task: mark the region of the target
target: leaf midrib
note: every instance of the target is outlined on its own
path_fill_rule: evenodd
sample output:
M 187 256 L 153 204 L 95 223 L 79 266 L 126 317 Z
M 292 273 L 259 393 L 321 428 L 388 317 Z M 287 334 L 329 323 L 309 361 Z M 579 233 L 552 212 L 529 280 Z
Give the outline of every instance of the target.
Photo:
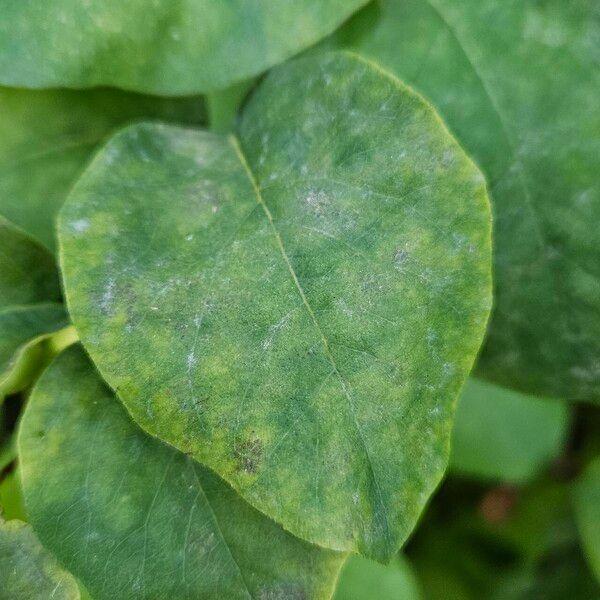
M 235 135 L 229 135 L 229 141 L 247 176 L 255 195 L 257 202 L 261 207 L 269 223 L 270 228 L 275 238 L 283 260 L 284 261 L 305 308 L 321 340 L 325 354 L 339 382 L 343 393 L 346 398 L 350 413 L 365 456 L 370 475 L 376 492 L 376 502 L 380 505 L 375 514 L 380 512 L 385 520 L 385 534 L 388 542 L 391 542 L 390 535 L 389 519 L 379 482 L 375 474 L 373 463 L 365 438 L 357 418 L 353 399 L 348 386 L 337 365 L 328 341 L 306 296 L 287 253 L 280 234 L 275 225 L 272 213 L 263 198 L 261 192 L 238 139 Z

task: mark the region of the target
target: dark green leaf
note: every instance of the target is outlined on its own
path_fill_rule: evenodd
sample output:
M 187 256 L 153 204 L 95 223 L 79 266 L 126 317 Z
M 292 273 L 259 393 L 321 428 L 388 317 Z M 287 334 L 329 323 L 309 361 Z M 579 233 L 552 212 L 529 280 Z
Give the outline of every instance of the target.
M 122 132 L 99 154 L 75 188 L 60 217 L 61 257 L 71 313 L 83 341 L 99 369 L 143 428 L 198 459 L 221 475 L 253 505 L 302 538 L 337 550 L 350 549 L 388 561 L 408 534 L 446 466 L 454 400 L 472 364 L 484 330 L 490 303 L 490 222 L 488 201 L 480 174 L 423 99 L 373 65 L 343 52 L 292 62 L 272 72 L 253 95 L 241 116 L 238 138 L 159 125 L 141 125 Z
M 570 412 L 565 402 L 529 396 L 471 378 L 467 383 L 460 398 L 455 419 L 452 442 L 451 467 L 455 472 L 477 477 L 495 479 L 513 483 L 522 483 L 533 478 L 559 454 L 564 444 L 570 421 Z
M 307 47 L 333 31 L 367 0 L 227 0 L 189 0 L 185 2 L 134 0 L 55 0 L 51 2 L 0 0 L 0 83 L 17 87 L 84 87 L 106 85 L 158 94 L 182 94 L 199 93 L 226 87 L 235 82 L 256 75 Z
M 43 247 L 24 232 L 14 226 L 5 219 L 0 216 L 0 310 L 10 306 L 44 302 L 58 301 L 60 297 L 60 288 L 58 276 L 52 255 Z
M 156 118 L 189 124 L 202 124 L 205 119 L 203 99 L 196 97 L 179 99 L 157 98 L 105 89 L 82 92 L 66 90 L 36 91 L 0 88 L 0 213 L 36 237 L 52 250 L 55 245 L 55 217 L 70 188 L 100 143 L 118 126 L 139 118 Z M 5 8 L 0 8 L 3 25 L 5 22 Z
M 469 153 L 477 160 L 489 181 L 495 217 L 495 311 L 486 345 L 479 363 L 479 372 L 490 379 L 529 392 L 565 398 L 600 400 L 600 227 L 600 112 L 597 105 L 600 86 L 600 16 L 597 0 L 543 0 L 528 2 L 517 0 L 381 0 L 350 23 L 337 40 L 374 58 L 429 98 Z
M 0 216 L 0 404 L 6 395 L 25 389 L 44 365 L 53 347 L 52 334 L 69 325 L 68 319 L 61 305 L 53 302 L 60 299 L 60 287 L 56 268 L 53 257 L 46 249 L 24 232 Z
M 95 600 L 134 599 L 284 599 L 329 599 L 343 556 L 299 541 L 245 503 L 220 479 L 184 455 L 143 433 L 132 423 L 122 406 L 104 385 L 79 347 L 73 347 L 58 357 L 41 378 L 31 395 L 20 429 L 20 453 L 23 487 L 28 515 L 43 543 L 81 580 Z
M 61 331 L 69 326 L 69 321 L 62 304 L 37 304 L 35 305 L 10 308 L 0 311 L 0 402 L 7 395 L 23 390 L 34 381 L 41 370 L 56 353 L 56 349 L 61 349 L 76 339 L 72 330 Z
M 574 506 L 580 533 L 588 561 L 598 580 L 600 581 L 600 458 L 593 461 L 588 467 L 577 483 L 574 492 Z
M 37 539 L 30 526 L 20 521 L 4 521 L 0 515 L 0 600 L 79 600 L 80 596 L 77 584 L 70 574 L 63 570 L 52 556 L 46 552 Z

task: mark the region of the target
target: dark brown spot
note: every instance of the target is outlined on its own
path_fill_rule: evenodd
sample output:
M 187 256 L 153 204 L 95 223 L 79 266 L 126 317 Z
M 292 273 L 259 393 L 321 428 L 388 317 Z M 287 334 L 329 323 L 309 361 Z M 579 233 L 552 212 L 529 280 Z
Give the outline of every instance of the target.
M 252 474 L 256 473 L 263 453 L 263 445 L 262 440 L 255 436 L 252 436 L 243 442 L 235 449 L 234 454 L 239 466 L 239 469 L 247 473 Z

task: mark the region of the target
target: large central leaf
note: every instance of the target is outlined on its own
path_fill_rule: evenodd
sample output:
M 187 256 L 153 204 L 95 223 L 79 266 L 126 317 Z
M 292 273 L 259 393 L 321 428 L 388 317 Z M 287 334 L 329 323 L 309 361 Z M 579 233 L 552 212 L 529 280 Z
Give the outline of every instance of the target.
M 106 85 L 159 94 L 183 94 L 198 93 L 225 87 L 236 81 L 255 75 L 291 56 L 332 32 L 368 0 L 152 0 L 55 0 L 51 2 L 0 0 L 0 82 L 5 85 L 33 88 L 54 87 L 88 87 Z
M 490 305 L 490 216 L 483 178 L 423 99 L 374 66 L 352 55 L 336 53 L 293 62 L 272 72 L 243 111 L 237 139 L 162 125 L 137 125 L 117 135 L 92 163 L 67 201 L 60 219 L 61 256 L 70 311 L 83 341 L 97 366 L 143 428 L 197 458 L 221 474 L 251 503 L 299 536 L 335 549 L 354 549 L 385 561 L 408 534 L 445 467 L 454 401 L 480 344 Z

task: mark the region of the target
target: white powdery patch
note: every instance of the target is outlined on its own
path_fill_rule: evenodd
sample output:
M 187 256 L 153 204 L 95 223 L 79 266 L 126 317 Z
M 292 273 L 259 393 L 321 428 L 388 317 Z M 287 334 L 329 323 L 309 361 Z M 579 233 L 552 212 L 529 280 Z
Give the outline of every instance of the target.
M 70 226 L 73 231 L 77 233 L 84 233 L 88 228 L 89 230 L 90 223 L 88 219 L 78 219 L 71 222 Z
M 100 308 L 102 312 L 107 313 L 111 311 L 114 303 L 116 282 L 113 278 L 110 278 L 107 283 L 104 289 L 102 296 L 100 300 Z

